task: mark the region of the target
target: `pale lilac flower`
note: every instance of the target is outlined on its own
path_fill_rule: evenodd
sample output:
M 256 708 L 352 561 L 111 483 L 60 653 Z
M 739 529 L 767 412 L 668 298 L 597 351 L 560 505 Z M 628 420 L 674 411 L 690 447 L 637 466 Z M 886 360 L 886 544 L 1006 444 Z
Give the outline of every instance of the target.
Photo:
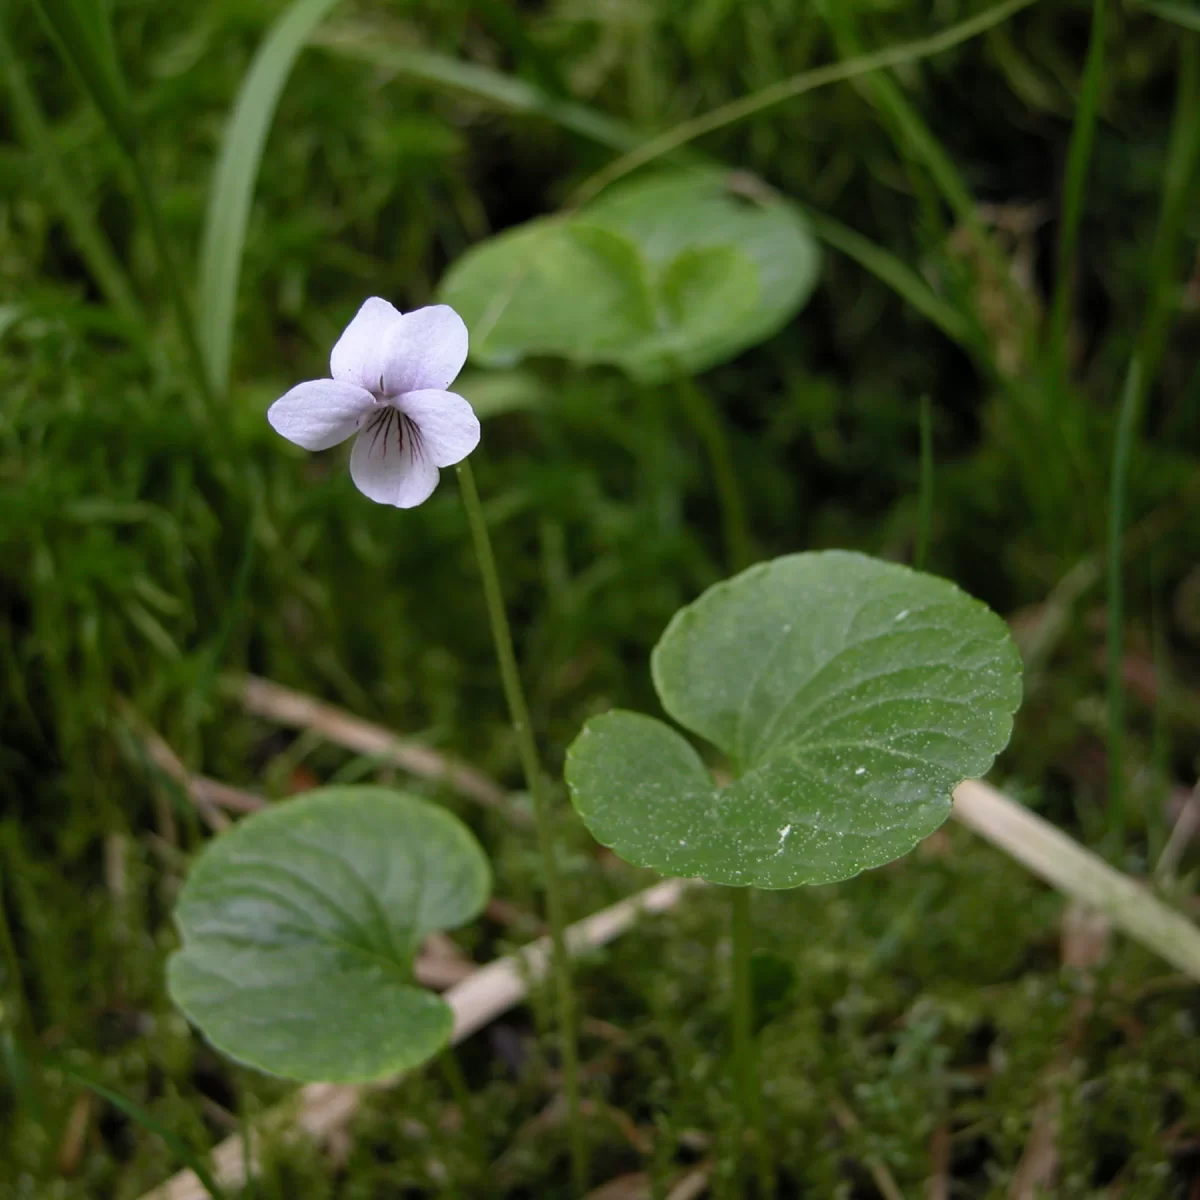
M 447 305 L 430 306 L 403 314 L 382 298 L 367 299 L 331 351 L 331 379 L 303 382 L 273 404 L 266 415 L 274 430 L 306 450 L 325 450 L 358 433 L 350 458 L 351 477 L 360 491 L 376 502 L 407 509 L 424 502 L 437 485 L 440 467 L 451 466 L 466 457 L 478 444 L 481 426 L 468 401 L 446 389 L 459 373 L 468 355 L 468 332 L 459 315 Z

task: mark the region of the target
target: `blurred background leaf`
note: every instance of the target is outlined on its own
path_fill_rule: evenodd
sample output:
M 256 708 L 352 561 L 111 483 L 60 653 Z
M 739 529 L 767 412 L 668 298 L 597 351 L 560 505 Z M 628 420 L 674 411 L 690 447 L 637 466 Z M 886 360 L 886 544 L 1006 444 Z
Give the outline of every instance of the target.
M 701 372 L 773 334 L 796 313 L 816 284 L 819 255 L 802 216 L 781 198 L 751 199 L 736 195 L 718 173 L 693 171 L 628 182 L 612 189 L 576 216 L 542 219 L 477 246 L 454 266 L 442 286 L 441 297 L 460 311 L 472 332 L 472 354 L 480 363 L 512 364 L 529 355 L 560 356 L 581 364 L 609 363 L 621 367 L 643 383 L 659 382 L 679 372 Z

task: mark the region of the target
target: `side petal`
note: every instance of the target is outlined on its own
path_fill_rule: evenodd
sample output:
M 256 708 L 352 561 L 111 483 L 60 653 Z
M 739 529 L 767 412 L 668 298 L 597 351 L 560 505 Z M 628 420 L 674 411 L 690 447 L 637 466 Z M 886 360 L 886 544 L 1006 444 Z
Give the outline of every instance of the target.
M 383 349 L 385 394 L 392 396 L 427 389 L 445 389 L 457 376 L 466 360 L 468 351 L 468 332 L 460 316 L 448 305 L 433 305 L 405 314 L 388 329 Z
M 435 389 L 425 389 L 404 394 L 396 401 L 397 407 L 417 425 L 419 433 L 419 452 L 430 459 L 436 467 L 446 467 L 459 462 L 475 449 L 480 439 L 480 424 L 470 404 L 462 397 L 454 393 Z
M 267 413 L 267 420 L 275 430 L 290 441 L 308 450 L 324 450 L 343 441 L 359 429 L 375 404 L 372 394 L 349 382 L 325 379 L 305 382 L 294 387 L 272 404 Z
M 382 393 L 381 380 L 384 376 L 386 363 L 384 352 L 390 330 L 401 318 L 401 314 L 392 304 L 378 297 L 371 297 L 364 302 L 333 348 L 331 355 L 331 374 L 335 379 L 351 382 L 372 392 Z
M 435 488 L 439 477 L 438 469 L 429 457 L 418 452 L 410 430 L 406 429 L 397 410 L 389 409 L 381 413 L 359 434 L 351 453 L 350 470 L 353 481 L 362 493 L 376 502 L 402 508 L 412 508 L 426 500 Z

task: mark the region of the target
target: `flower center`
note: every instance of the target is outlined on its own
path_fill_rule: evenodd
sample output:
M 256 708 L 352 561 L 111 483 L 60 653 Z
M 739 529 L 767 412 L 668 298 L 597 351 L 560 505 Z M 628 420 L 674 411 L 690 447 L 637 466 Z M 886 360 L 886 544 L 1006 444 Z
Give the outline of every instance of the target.
M 422 441 L 419 426 L 409 417 L 389 402 L 384 401 L 382 409 L 374 418 L 367 431 L 371 439 L 370 454 L 378 452 L 385 456 L 392 450 L 402 453 L 407 445 L 410 455 L 414 458 L 419 456 L 422 446 Z

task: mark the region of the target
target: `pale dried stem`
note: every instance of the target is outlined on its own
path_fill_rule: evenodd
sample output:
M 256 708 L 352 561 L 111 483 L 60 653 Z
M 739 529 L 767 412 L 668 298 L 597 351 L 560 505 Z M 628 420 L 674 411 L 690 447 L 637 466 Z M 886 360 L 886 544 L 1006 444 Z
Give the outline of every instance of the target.
M 1173 881 L 1184 851 L 1200 827 L 1200 782 L 1193 789 L 1180 810 L 1170 836 L 1161 853 L 1155 869 L 1155 876 L 1165 882 Z
M 697 1200 L 708 1191 L 711 1168 L 704 1166 L 693 1169 L 677 1182 L 668 1194 L 667 1200 Z
M 953 816 L 1064 894 L 1105 915 L 1115 926 L 1193 978 L 1200 979 L 1200 931 L 1194 923 L 1156 898 L 1146 887 L 1112 867 L 1057 828 L 982 781 L 969 780 L 959 785 L 954 794 Z
M 221 810 L 243 813 L 251 812 L 263 807 L 266 802 L 259 796 L 191 772 L 171 748 L 136 712 L 128 703 L 122 702 L 120 708 L 123 718 L 139 741 L 149 761 L 183 789 L 209 827 L 218 833 L 226 829 L 230 823 Z
M 443 995 L 456 1016 L 452 1043 L 461 1042 L 522 1000 L 530 984 L 544 977 L 550 954 L 549 938 L 542 938 L 512 956 L 504 957 L 478 969 Z M 259 1124 L 261 1132 L 286 1140 L 301 1132 L 316 1142 L 325 1142 L 342 1130 L 355 1113 L 366 1087 L 315 1083 L 302 1088 L 298 1095 L 267 1114 Z M 642 915 L 660 913 L 674 906 L 690 885 L 689 881 L 667 880 L 568 927 L 566 940 L 569 953 L 576 954 L 608 943 L 627 931 Z M 245 1185 L 243 1138 L 235 1135 L 220 1143 L 212 1153 L 211 1166 L 217 1181 L 231 1189 Z M 184 1171 L 146 1195 L 141 1200 L 206 1200 L 206 1191 L 191 1171 Z M 252 1173 L 258 1169 L 258 1145 L 249 1156 Z
M 1143 885 L 1115 870 L 1058 829 L 986 783 L 968 779 L 955 790 L 952 816 L 1048 883 L 1088 907 L 1191 976 L 1200 980 L 1200 928 L 1155 898 Z M 475 770 L 322 703 L 261 679 L 245 679 L 240 692 L 247 710 L 280 723 L 310 729 L 358 753 L 385 757 L 416 776 L 448 783 L 463 794 L 514 819 L 529 821 L 497 784 Z M 461 1041 L 524 999 L 530 982 L 545 975 L 551 947 L 544 937 L 517 953 L 478 969 L 453 984 L 444 996 L 455 1012 L 454 1044 Z M 356 1111 L 363 1087 L 314 1083 L 259 1122 L 262 1131 L 284 1139 L 303 1133 L 320 1142 L 340 1133 Z M 572 954 L 609 942 L 627 930 L 643 912 L 660 912 L 673 906 L 692 881 L 667 880 L 567 929 L 567 945 Z M 189 774 L 160 739 L 146 743 L 152 758 L 208 810 L 233 807 L 243 812 L 262 803 L 258 798 Z M 213 1151 L 213 1171 L 224 1184 L 235 1187 L 244 1184 L 242 1139 L 232 1136 Z M 204 1190 L 191 1172 L 182 1172 L 142 1200 L 203 1200 Z M 462 964 L 444 956 L 435 970 L 427 953 L 428 985 L 437 986 L 462 969 Z M 891 1196 L 894 1183 L 882 1163 L 869 1164 L 881 1193 Z
M 311 730 L 328 740 L 356 753 L 384 760 L 413 776 L 449 786 L 468 798 L 501 812 L 515 823 L 531 825 L 529 813 L 514 807 L 507 793 L 489 777 L 471 767 L 415 741 L 398 737 L 386 729 L 325 703 L 262 678 L 248 676 L 238 682 L 237 690 L 244 708 L 252 714 L 289 727 Z

